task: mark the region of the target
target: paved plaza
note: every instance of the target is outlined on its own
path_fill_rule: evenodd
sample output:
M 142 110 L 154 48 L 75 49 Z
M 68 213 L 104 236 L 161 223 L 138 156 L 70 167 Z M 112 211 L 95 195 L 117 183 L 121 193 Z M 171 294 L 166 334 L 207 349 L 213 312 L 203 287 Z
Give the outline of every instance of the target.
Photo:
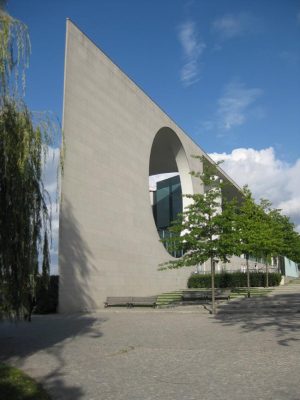
M 0 348 L 1 360 L 17 366 L 43 383 L 54 399 L 74 400 L 230 400 L 300 400 L 299 368 L 300 364 L 300 313 L 275 314 L 266 316 L 252 313 L 211 316 L 199 305 L 161 310 L 147 309 L 110 309 L 94 314 L 66 316 L 57 315 L 45 316 L 35 316 L 32 323 L 0 324 Z

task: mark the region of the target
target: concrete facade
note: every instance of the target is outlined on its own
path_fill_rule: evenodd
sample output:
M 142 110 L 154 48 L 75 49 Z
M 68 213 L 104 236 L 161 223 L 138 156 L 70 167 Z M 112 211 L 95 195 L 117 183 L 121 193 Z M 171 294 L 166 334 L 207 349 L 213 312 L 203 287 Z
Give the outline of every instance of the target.
M 189 175 L 190 170 L 199 170 L 199 162 L 190 155 L 204 155 L 203 151 L 131 80 L 68 19 L 66 43 L 63 127 L 65 138 L 65 156 L 60 215 L 59 260 L 60 281 L 59 306 L 61 312 L 70 312 L 90 310 L 101 308 L 107 296 L 125 296 L 154 295 L 166 291 L 184 288 L 192 269 L 186 268 L 178 270 L 158 271 L 159 264 L 171 258 L 159 240 L 151 209 L 148 184 L 149 174 L 153 174 L 178 171 L 180 175 L 182 192 L 186 194 L 201 190 L 200 184 Z

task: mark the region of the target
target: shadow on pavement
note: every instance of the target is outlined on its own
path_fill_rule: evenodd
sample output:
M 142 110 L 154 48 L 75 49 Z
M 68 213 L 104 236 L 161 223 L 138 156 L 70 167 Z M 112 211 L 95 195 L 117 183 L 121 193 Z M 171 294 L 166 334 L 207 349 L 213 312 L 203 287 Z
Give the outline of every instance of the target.
M 288 346 L 295 342 L 300 341 L 300 298 L 299 294 L 279 294 L 271 297 L 243 299 L 231 302 L 225 305 L 220 306 L 219 311 L 214 318 L 216 322 L 221 323 L 225 326 L 232 326 L 237 325 L 245 332 L 258 332 L 273 331 L 277 339 L 277 343 L 282 346 Z
M 31 375 L 38 378 L 51 393 L 56 393 L 55 398 L 78 400 L 83 396 L 81 388 L 66 386 L 64 378 L 65 365 L 64 350 L 66 344 L 80 336 L 96 339 L 102 336 L 101 324 L 105 321 L 86 314 L 70 315 L 53 314 L 42 316 L 34 315 L 31 323 L 25 322 L 0 322 L 0 362 L 7 362 L 23 369 Z M 64 237 L 60 259 L 61 270 L 60 277 L 60 286 L 64 288 L 60 293 L 61 310 L 66 305 L 67 310 L 76 310 L 95 309 L 96 305 L 91 297 L 88 282 L 92 270 L 96 268 L 93 262 L 93 255 L 87 243 L 83 240 L 80 225 L 73 212 L 70 202 L 64 199 L 62 205 L 64 212 L 60 217 L 60 234 Z M 44 352 L 51 357 L 45 357 L 47 365 L 35 366 L 33 371 L 26 370 L 26 359 L 40 352 Z
M 25 365 L 26 359 L 38 352 L 46 352 L 53 360 L 50 366 L 51 372 L 41 376 L 39 380 L 51 394 L 56 393 L 58 398 L 79 400 L 83 395 L 81 388 L 77 387 L 70 387 L 66 386 L 63 379 L 65 363 L 63 351 L 66 344 L 76 339 L 77 337 L 82 336 L 96 340 L 102 336 L 101 330 L 101 326 L 105 319 L 101 319 L 86 315 L 75 315 L 71 316 L 59 315 L 49 315 L 47 316 L 33 316 L 33 323 L 23 322 L 1 322 L 0 327 L 0 362 L 11 364 L 21 368 Z

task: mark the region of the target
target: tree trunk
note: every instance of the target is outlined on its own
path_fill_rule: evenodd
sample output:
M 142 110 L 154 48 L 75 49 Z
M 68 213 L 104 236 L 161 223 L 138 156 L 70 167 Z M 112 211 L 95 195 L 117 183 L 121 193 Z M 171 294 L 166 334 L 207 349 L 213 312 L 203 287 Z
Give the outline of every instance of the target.
M 246 264 L 247 280 L 247 295 L 249 299 L 250 296 L 250 279 L 249 262 L 249 256 L 250 255 L 246 254 Z
M 210 260 L 211 264 L 211 286 L 212 304 L 212 313 L 213 315 L 216 314 L 215 294 L 215 264 L 213 259 L 211 256 Z
M 268 276 L 269 272 L 268 267 L 268 263 L 266 260 L 266 286 L 268 289 L 269 285 L 269 278 Z

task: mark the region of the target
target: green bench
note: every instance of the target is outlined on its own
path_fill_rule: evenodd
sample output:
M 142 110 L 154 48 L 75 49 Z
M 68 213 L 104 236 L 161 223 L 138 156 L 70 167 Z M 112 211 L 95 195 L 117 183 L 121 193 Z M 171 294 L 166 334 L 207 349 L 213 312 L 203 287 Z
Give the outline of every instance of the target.
M 189 291 L 183 292 L 182 296 L 182 300 L 185 302 L 186 301 L 190 302 L 203 300 L 204 301 L 211 301 L 212 299 L 212 291 L 210 290 L 207 290 L 203 291 Z M 230 298 L 231 290 L 224 290 L 216 289 L 215 292 L 215 300 L 229 300 Z

